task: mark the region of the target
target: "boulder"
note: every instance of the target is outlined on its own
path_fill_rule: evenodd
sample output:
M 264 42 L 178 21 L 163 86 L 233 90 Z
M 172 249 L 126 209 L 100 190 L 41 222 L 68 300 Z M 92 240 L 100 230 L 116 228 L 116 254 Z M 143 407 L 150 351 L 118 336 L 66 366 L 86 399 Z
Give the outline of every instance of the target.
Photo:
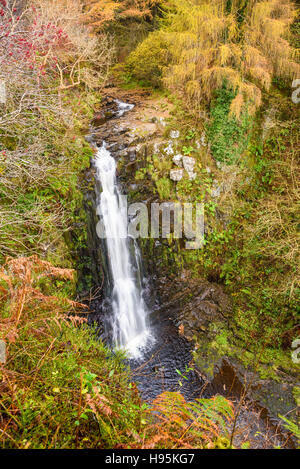
M 176 182 L 180 181 L 183 177 L 183 170 L 181 169 L 175 169 L 170 171 L 170 178 L 171 180 Z
M 182 160 L 183 162 L 183 166 L 186 171 L 188 174 L 190 180 L 194 180 L 196 177 L 196 173 L 194 173 L 194 167 L 196 162 L 195 158 L 187 156 L 183 156 Z
M 176 166 L 182 167 L 182 160 L 183 156 L 181 154 L 177 154 L 173 157 L 173 161 Z
M 195 160 L 193 157 L 185 156 L 183 156 L 182 161 L 183 161 L 183 165 L 184 169 L 188 172 L 193 172 L 196 161 Z
M 188 171 L 189 180 L 195 180 L 197 175 L 196 174 L 196 173 Z

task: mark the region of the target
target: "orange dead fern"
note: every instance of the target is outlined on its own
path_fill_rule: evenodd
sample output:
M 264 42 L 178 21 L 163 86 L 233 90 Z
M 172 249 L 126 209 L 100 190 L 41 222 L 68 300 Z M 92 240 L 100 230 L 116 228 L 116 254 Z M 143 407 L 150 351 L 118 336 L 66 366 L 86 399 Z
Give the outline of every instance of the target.
M 146 442 L 145 448 L 156 448 L 158 444 L 170 448 L 202 448 L 218 439 L 225 430 L 227 424 L 233 419 L 233 407 L 231 403 L 221 396 L 216 396 L 211 399 L 197 399 L 193 402 L 186 402 L 183 396 L 179 393 L 165 392 L 156 398 L 151 409 L 151 413 L 157 416 L 157 422 L 153 424 L 154 436 Z
M 60 320 L 68 323 L 69 320 L 72 324 L 85 322 L 86 318 L 78 316 L 78 309 L 82 312 L 86 312 L 86 305 L 64 298 L 46 295 L 39 289 L 38 284 L 41 279 L 48 277 L 69 281 L 73 280 L 74 270 L 57 268 L 50 263 L 41 259 L 35 255 L 30 257 L 11 258 L 7 258 L 5 264 L 0 270 L 0 307 L 2 313 L 0 319 L 0 337 L 7 343 L 7 347 L 17 339 L 19 329 L 29 316 L 32 323 L 35 321 L 53 321 L 58 324 Z M 67 316 L 66 313 L 73 313 Z
M 149 422 L 144 431 L 144 441 L 141 447 L 141 442 L 133 443 L 130 448 L 155 449 L 163 448 L 176 449 L 181 449 L 210 448 L 214 447 L 219 438 L 226 433 L 234 417 L 233 404 L 222 396 L 216 396 L 210 399 L 197 399 L 193 402 L 187 402 L 183 396 L 179 393 L 171 392 L 164 392 L 156 398 L 148 412 L 149 418 Z M 126 448 L 126 445 L 119 445 L 118 448 Z

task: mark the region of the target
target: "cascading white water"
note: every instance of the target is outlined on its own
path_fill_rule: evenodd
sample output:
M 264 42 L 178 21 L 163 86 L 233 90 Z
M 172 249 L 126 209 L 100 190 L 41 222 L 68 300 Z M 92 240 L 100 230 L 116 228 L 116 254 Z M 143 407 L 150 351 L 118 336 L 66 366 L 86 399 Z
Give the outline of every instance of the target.
M 133 109 L 134 108 L 134 104 L 127 103 L 121 102 L 122 101 L 116 99 L 115 101 L 118 107 L 117 116 L 117 117 L 121 117 L 127 112 Z
M 134 259 L 138 269 L 137 275 L 134 269 L 129 248 L 129 240 L 126 236 L 127 230 L 127 213 L 116 180 L 116 162 L 108 150 L 104 141 L 102 146 L 97 153 L 95 161 L 97 172 L 97 178 L 101 182 L 102 188 L 100 207 L 103 225 L 105 229 L 107 249 L 113 284 L 111 299 L 114 318 L 113 325 L 113 336 L 116 346 L 126 350 L 131 357 L 137 358 L 150 337 L 150 330 L 147 323 L 147 309 L 143 299 L 141 286 L 137 283 L 137 276 L 140 276 L 138 259 Z

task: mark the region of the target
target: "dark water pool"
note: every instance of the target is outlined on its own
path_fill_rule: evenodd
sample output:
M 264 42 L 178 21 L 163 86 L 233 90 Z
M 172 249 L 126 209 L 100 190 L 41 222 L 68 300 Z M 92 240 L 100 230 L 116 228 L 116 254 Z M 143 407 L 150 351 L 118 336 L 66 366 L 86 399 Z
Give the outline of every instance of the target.
M 178 329 L 174 324 L 170 312 L 158 306 L 151 318 L 151 326 L 155 342 L 149 349 L 144 351 L 142 360 L 130 360 L 129 363 L 133 374 L 133 378 L 137 384 L 143 398 L 148 401 L 153 399 L 161 393 L 165 391 L 180 391 L 188 401 L 201 396 L 206 398 L 208 394 L 205 390 L 204 382 L 197 371 L 193 368 L 192 361 L 192 353 L 193 344 L 179 334 Z

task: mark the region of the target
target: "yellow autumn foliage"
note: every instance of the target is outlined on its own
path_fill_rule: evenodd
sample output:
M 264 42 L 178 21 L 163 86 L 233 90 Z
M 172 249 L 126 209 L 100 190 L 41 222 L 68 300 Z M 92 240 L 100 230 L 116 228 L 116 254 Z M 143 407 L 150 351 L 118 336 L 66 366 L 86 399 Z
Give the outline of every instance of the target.
M 87 0 L 83 0 L 83 2 L 85 13 L 85 21 L 94 27 L 98 28 L 115 19 L 117 14 L 121 18 L 152 18 L 152 9 L 162 1 L 158 0 Z
M 226 80 L 228 86 L 236 90 L 237 94 L 231 107 L 232 113 L 239 116 L 246 103 L 249 112 L 254 112 L 261 103 L 261 91 L 269 89 L 275 76 L 290 80 L 300 75 L 300 67 L 297 61 L 297 54 L 288 41 L 289 26 L 295 20 L 296 10 L 294 2 L 287 0 L 268 0 L 264 1 L 254 0 L 232 0 L 231 4 L 224 0 L 211 1 L 205 0 L 170 0 L 162 28 L 150 35 L 128 58 L 128 67 L 138 79 L 142 71 L 143 79 L 153 80 L 150 72 L 147 76 L 146 65 L 152 57 L 152 66 L 160 71 L 159 75 L 160 83 L 183 96 L 186 102 L 195 104 L 195 98 L 200 106 L 202 101 L 209 102 L 215 90 Z M 152 47 L 160 42 L 164 42 L 165 60 L 163 64 L 154 63 Z M 158 78 L 156 73 L 156 84 Z

